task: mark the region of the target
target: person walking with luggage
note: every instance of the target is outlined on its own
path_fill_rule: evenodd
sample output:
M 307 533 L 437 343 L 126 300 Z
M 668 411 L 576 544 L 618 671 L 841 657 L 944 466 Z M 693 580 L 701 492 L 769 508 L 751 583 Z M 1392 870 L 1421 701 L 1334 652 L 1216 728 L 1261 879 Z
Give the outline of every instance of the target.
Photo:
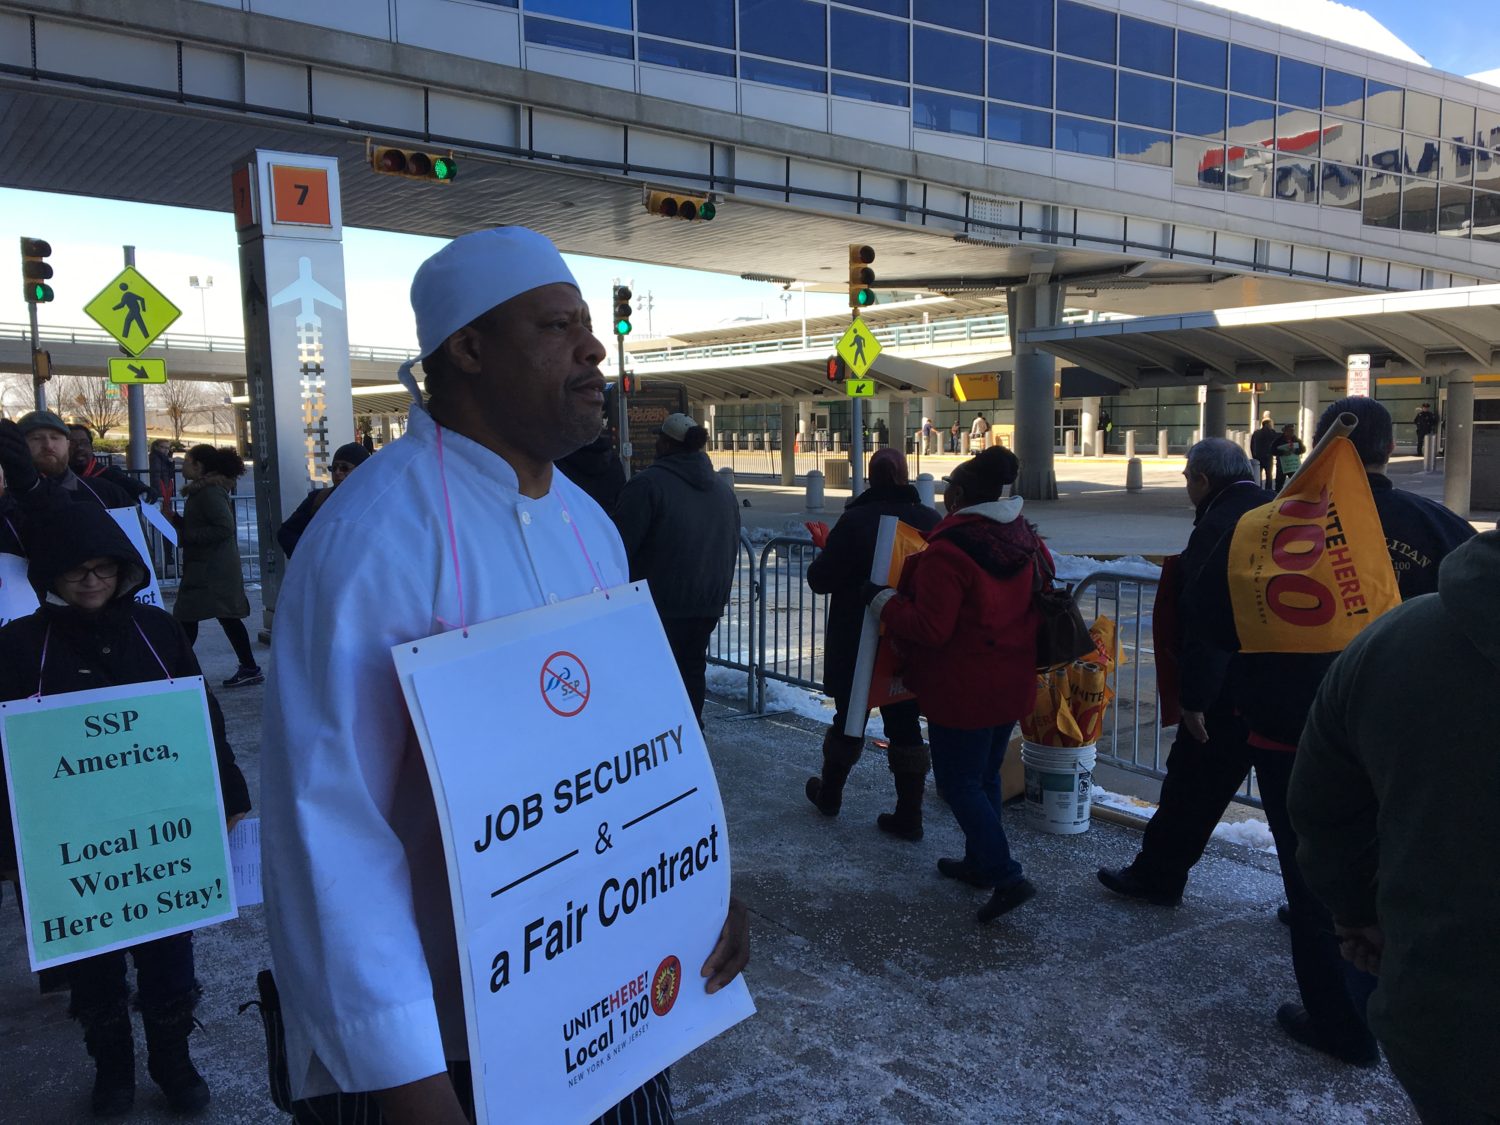
M 101 507 L 69 505 L 33 528 L 27 576 L 43 605 L 0 630 L 0 701 L 201 675 L 196 659 L 182 631 L 163 610 L 135 602 L 133 596 L 149 582 L 147 568 L 116 522 Z M 136 1069 L 127 977 L 127 953 L 136 966 L 137 999 L 148 1051 L 147 1070 L 176 1113 L 197 1113 L 207 1106 L 211 1094 L 187 1050 L 200 988 L 195 977 L 192 933 L 184 932 L 76 961 L 64 967 L 71 986 L 70 1015 L 82 1025 L 85 1045 L 96 1066 L 90 1106 L 97 1117 L 126 1114 L 135 1101 Z M 210 691 L 207 697 L 225 816 L 230 829 L 251 808 L 248 789 L 227 740 L 222 712 Z M 0 871 L 16 868 L 8 798 L 0 791 Z
M 1019 461 L 1009 449 L 996 445 L 960 465 L 949 478 L 944 500 L 949 514 L 929 535 L 929 547 L 909 561 L 895 590 L 866 583 L 865 597 L 896 642 L 902 677 L 927 717 L 934 778 L 965 836 L 965 856 L 938 860 L 940 874 L 994 892 L 976 917 L 987 923 L 1032 898 L 1036 889 L 1011 853 L 1002 822 L 999 772 L 1015 725 L 1033 707 L 1036 691 L 1036 637 L 1041 618 L 1032 598 L 1038 559 L 1051 559 L 1034 527 L 1021 516 L 1023 501 L 1008 494 L 1019 473 Z
M 824 690 L 835 699 L 835 715 L 823 738 L 821 773 L 806 780 L 805 795 L 827 817 L 838 815 L 847 778 L 862 754 L 865 738 L 845 735 L 854 673 L 866 609 L 860 592 L 870 576 L 881 520 L 889 515 L 924 533 L 941 521 L 937 511 L 922 503 L 916 488 L 909 483 L 907 462 L 902 452 L 886 447 L 870 457 L 868 489 L 848 502 L 844 512 L 831 530 L 822 524 L 808 524 L 820 553 L 807 568 L 806 579 L 812 592 L 830 596 L 824 658 Z M 922 738 L 917 700 L 905 700 L 880 707 L 888 743 L 888 760 L 896 791 L 896 811 L 877 816 L 878 828 L 900 838 L 917 841 L 923 837 L 922 805 L 930 757 Z
M 185 503 L 181 514 L 174 513 L 165 500 L 161 509 L 177 529 L 182 550 L 182 579 L 172 613 L 184 629 L 190 643 L 195 643 L 201 621 L 217 619 L 233 647 L 239 662 L 238 670 L 222 683 L 226 689 L 262 683 L 265 677 L 256 660 L 244 622 L 251 610 L 244 590 L 232 496 L 235 482 L 247 469 L 235 450 L 202 444 L 188 450 L 183 461 Z

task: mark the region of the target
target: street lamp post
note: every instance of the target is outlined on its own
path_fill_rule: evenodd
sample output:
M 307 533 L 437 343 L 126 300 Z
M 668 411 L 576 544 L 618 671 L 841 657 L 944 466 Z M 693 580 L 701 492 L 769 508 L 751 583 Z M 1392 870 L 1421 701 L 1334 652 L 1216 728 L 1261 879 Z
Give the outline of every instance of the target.
M 200 294 L 200 309 L 202 333 L 205 339 L 208 335 L 206 325 L 206 292 L 214 286 L 214 277 L 206 276 L 200 279 L 196 274 L 189 277 L 189 285 Z

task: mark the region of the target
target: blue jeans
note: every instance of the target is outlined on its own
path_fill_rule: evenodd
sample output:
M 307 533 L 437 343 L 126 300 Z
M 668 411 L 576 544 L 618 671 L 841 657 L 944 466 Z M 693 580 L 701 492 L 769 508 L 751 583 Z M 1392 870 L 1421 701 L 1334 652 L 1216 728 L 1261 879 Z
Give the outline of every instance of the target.
M 934 780 L 965 836 L 965 860 L 976 870 L 994 882 L 996 889 L 1007 889 L 1023 880 L 1021 865 L 1012 858 L 1001 820 L 1000 770 L 1015 723 L 975 730 L 948 728 L 929 720 L 929 739 Z

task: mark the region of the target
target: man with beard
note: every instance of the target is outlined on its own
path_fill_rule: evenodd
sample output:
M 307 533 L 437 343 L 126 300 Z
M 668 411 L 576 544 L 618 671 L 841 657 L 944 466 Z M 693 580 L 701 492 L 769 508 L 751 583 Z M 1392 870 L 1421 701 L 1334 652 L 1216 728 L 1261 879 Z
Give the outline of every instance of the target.
M 97 478 L 85 480 L 77 475 L 70 466 L 71 446 L 71 431 L 61 417 L 50 411 L 31 411 L 20 419 L 18 424 L 27 442 L 37 472 L 64 492 L 72 500 L 97 504 L 106 508 L 128 508 L 134 506 L 134 500 L 124 489 L 107 479 Z

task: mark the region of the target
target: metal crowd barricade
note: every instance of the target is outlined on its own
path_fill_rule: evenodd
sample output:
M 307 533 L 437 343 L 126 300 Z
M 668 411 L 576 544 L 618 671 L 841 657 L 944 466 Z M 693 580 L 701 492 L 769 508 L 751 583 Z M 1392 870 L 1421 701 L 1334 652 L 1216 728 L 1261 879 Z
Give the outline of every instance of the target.
M 231 504 L 235 519 L 236 537 L 239 552 L 242 578 L 246 585 L 258 584 L 261 578 L 257 519 L 253 496 L 231 496 Z M 153 525 L 145 523 L 147 545 L 160 587 L 164 590 L 175 589 L 181 581 L 182 565 L 181 548 L 169 542 Z M 173 510 L 181 514 L 184 498 L 179 494 L 172 501 Z
M 726 607 L 709 641 L 707 662 L 711 665 L 742 671 L 746 674 L 745 704 L 747 711 L 753 711 L 755 704 L 755 679 L 757 644 L 757 620 L 755 607 L 760 595 L 757 579 L 754 548 L 747 535 L 742 532 L 734 577 Z
M 818 554 L 818 548 L 806 537 L 775 537 L 762 548 L 758 569 L 759 603 L 754 712 L 766 713 L 766 681 L 773 680 L 814 690 L 822 690 L 823 643 L 827 625 L 828 597 L 811 592 L 805 580 L 806 568 Z
M 1151 631 L 1151 614 L 1159 582 L 1156 578 L 1094 571 L 1075 584 L 1074 597 L 1085 619 L 1090 621 L 1101 612 L 1115 620 L 1117 641 L 1122 657 L 1113 677 L 1114 698 L 1109 706 L 1097 748 L 1097 760 L 1130 772 L 1162 780 L 1166 775 L 1166 758 L 1170 745 L 1164 745 L 1159 712 L 1155 654 Z M 1252 777 L 1235 799 L 1245 804 L 1262 807 Z

